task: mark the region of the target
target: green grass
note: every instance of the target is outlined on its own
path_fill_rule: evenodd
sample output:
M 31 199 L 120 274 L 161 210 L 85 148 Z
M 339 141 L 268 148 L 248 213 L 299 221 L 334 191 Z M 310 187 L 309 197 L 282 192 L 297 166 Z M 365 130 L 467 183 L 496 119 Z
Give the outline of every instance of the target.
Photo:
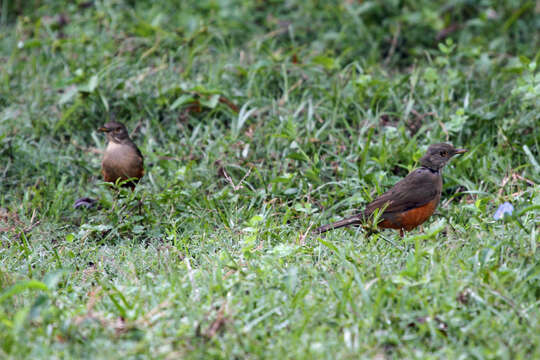
M 446 358 L 511 359 L 540 357 L 540 193 L 539 189 L 540 27 L 537 5 L 534 1 L 385 1 L 187 1 L 181 2 L 121 1 L 70 2 L 37 0 L 0 3 L 0 358 L 307 358 Z M 392 230 L 369 236 L 357 229 L 342 229 L 317 237 L 308 229 L 350 215 L 412 170 L 429 144 L 444 141 L 471 150 L 445 167 L 443 199 L 436 214 L 425 225 L 402 238 Z M 95 130 L 110 118 L 125 122 L 145 156 L 147 173 L 135 191 L 114 192 L 100 180 L 99 168 L 105 139 Z M 100 210 L 73 210 L 73 202 L 82 195 L 100 198 Z M 506 200 L 516 208 L 513 216 L 494 221 L 493 213 Z

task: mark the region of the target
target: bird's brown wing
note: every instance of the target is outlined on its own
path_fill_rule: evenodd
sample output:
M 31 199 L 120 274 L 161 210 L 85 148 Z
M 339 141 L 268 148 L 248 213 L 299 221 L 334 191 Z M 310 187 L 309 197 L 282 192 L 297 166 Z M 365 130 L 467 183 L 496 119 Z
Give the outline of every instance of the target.
M 144 162 L 144 158 L 140 150 L 134 142 L 130 141 L 125 144 L 132 148 L 141 160 L 141 162 Z
M 425 168 L 420 168 L 415 170 L 397 183 L 389 190 L 378 197 L 373 201 L 367 205 L 363 216 L 369 216 L 377 209 L 384 209 L 383 217 L 396 213 L 400 213 L 408 210 L 422 206 L 433 200 L 440 195 L 442 188 L 442 180 L 439 173 L 434 173 L 430 170 Z
M 376 209 L 384 209 L 381 220 L 395 221 L 395 218 L 405 211 L 423 206 L 439 197 L 442 189 L 442 179 L 439 172 L 435 173 L 425 168 L 420 168 L 415 170 L 397 183 L 389 190 L 367 205 L 364 211 L 353 216 L 334 223 L 322 226 L 314 230 L 317 233 L 322 233 L 334 229 L 347 226 L 364 224 Z

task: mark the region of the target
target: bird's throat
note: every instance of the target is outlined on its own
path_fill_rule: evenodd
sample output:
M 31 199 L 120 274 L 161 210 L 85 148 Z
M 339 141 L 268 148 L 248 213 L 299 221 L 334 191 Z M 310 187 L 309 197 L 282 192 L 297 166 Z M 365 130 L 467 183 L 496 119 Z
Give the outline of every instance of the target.
M 424 168 L 430 171 L 431 173 L 436 174 L 440 174 L 440 169 L 435 169 L 428 167 L 424 166 Z

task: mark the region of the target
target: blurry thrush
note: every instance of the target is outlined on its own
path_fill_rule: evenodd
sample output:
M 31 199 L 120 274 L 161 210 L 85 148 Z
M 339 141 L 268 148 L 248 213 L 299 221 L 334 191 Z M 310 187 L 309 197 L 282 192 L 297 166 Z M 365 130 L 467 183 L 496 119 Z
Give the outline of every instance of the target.
M 97 130 L 105 133 L 107 137 L 108 143 L 103 157 L 101 170 L 103 178 L 106 182 L 116 183 L 118 181 L 127 181 L 122 185 L 129 187 L 133 190 L 136 184 L 144 173 L 144 161 L 141 152 L 131 139 L 124 124 L 114 121 L 107 123 L 102 127 Z M 77 208 L 83 206 L 87 208 L 93 207 L 97 200 L 87 197 L 76 200 L 74 207 Z
M 106 182 L 116 183 L 118 181 L 122 181 L 131 180 L 124 184 L 133 189 L 144 173 L 144 161 L 141 152 L 131 139 L 124 124 L 112 121 L 107 123 L 97 130 L 105 133 L 107 137 L 108 143 L 103 157 L 101 170 L 103 177 Z
M 327 231 L 351 225 L 358 226 L 367 222 L 377 208 L 381 211 L 377 227 L 382 228 L 398 229 L 402 237 L 404 231 L 410 231 L 423 223 L 434 213 L 441 198 L 442 186 L 442 177 L 441 172 L 446 163 L 455 155 L 465 153 L 467 149 L 456 149 L 450 144 L 441 143 L 430 145 L 426 153 L 420 160 L 420 166 L 394 185 L 391 189 L 381 195 L 367 205 L 364 211 L 349 218 L 314 229 L 315 233 L 323 233 Z

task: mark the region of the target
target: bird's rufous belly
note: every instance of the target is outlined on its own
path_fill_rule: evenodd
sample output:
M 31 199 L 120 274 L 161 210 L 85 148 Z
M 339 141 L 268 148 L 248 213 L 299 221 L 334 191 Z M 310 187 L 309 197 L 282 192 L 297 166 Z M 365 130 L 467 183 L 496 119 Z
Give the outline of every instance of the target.
M 403 229 L 409 231 L 422 224 L 434 213 L 436 208 L 438 204 L 438 199 L 434 199 L 434 200 L 420 207 L 414 208 L 398 214 L 393 214 L 382 221 L 377 225 L 381 228 Z

